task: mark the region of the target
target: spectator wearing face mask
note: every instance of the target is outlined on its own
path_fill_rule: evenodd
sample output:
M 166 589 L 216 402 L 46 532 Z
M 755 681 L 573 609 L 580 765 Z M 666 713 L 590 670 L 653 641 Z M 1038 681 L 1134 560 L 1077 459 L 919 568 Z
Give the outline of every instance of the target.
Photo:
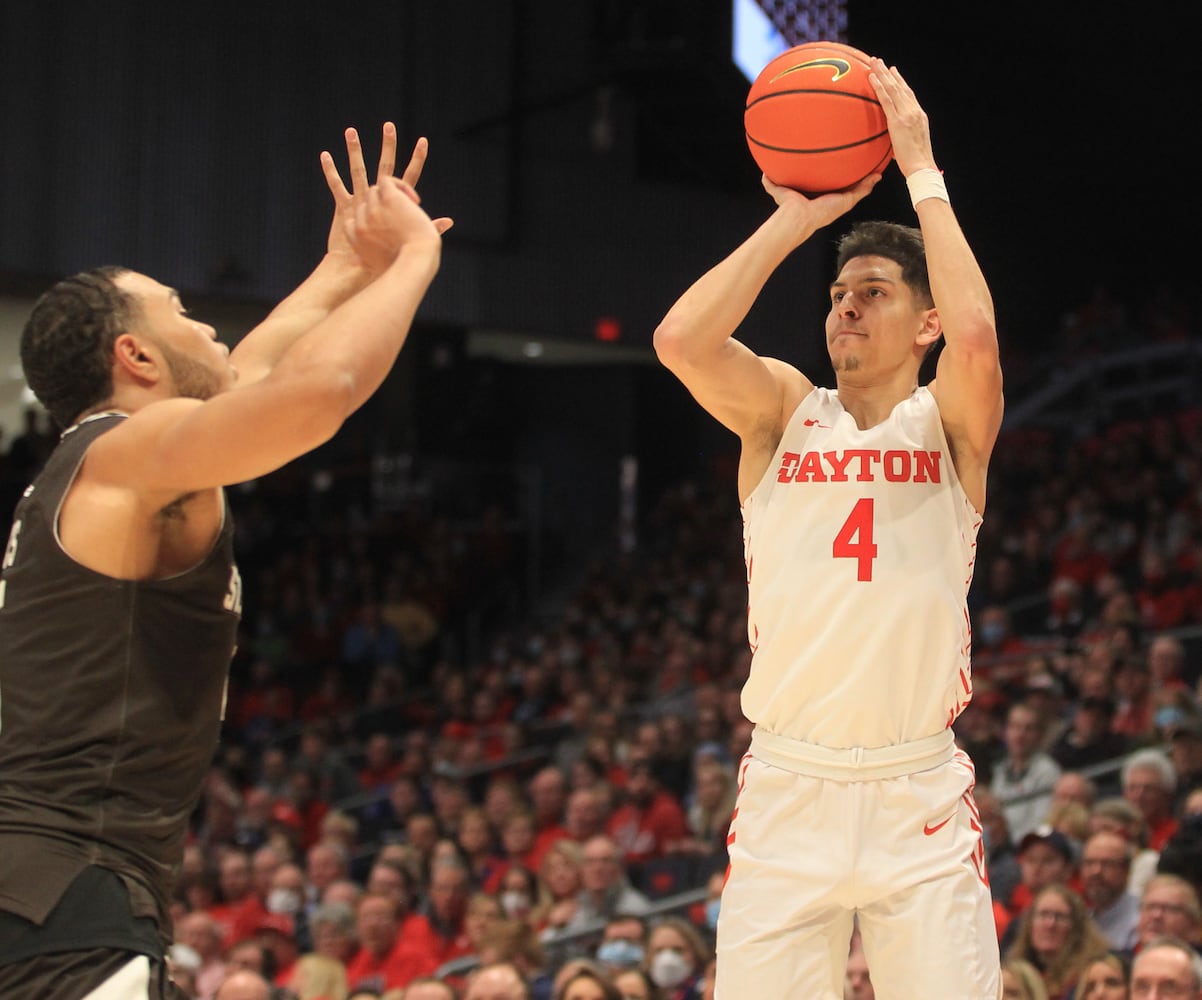
M 720 871 L 712 873 L 706 884 L 707 898 L 702 907 L 701 915 L 689 914 L 697 924 L 703 923 L 711 935 L 716 934 L 718 920 L 720 913 L 722 892 L 725 882 L 725 873 Z
M 711 957 L 711 951 L 693 926 L 680 918 L 668 917 L 655 924 L 649 935 L 645 966 L 652 980 L 663 993 L 664 1000 L 701 1000 L 704 970 Z
M 497 894 L 506 917 L 511 920 L 527 921 L 532 927 L 541 928 L 544 923 L 551 904 L 550 894 L 531 870 L 519 865 L 514 865 L 507 869 L 500 881 Z
M 1031 652 L 1029 644 L 1013 632 L 1010 614 L 1002 605 L 990 604 L 981 609 L 972 632 L 972 662 L 974 678 L 987 679 L 1004 686 L 1013 682 L 1023 669 L 1023 658 Z
M 643 919 L 636 915 L 620 914 L 610 919 L 606 925 L 595 956 L 597 961 L 609 975 L 614 976 L 621 971 L 642 966 L 646 954 L 647 938 L 647 926 Z
M 285 917 L 292 921 L 297 942 L 305 951 L 312 949 L 312 938 L 308 912 L 305 906 L 305 875 L 298 866 L 290 863 L 281 863 L 272 874 L 264 905 L 261 909 L 253 908 L 246 912 L 254 919 L 245 925 L 251 931 L 269 916 Z M 243 939 L 250 934 L 240 932 L 239 939 Z

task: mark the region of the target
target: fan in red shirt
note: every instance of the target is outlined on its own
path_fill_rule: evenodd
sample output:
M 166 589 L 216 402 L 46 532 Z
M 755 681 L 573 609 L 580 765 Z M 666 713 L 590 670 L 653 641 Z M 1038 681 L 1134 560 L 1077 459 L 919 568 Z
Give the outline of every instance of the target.
M 287 797 L 288 803 L 295 811 L 300 821 L 300 847 L 306 851 L 321 839 L 321 823 L 329 811 L 329 804 L 320 797 L 320 780 L 315 770 L 306 766 L 295 766 L 289 771 Z
M 255 900 L 252 890 L 250 859 L 244 851 L 232 847 L 223 849 L 219 862 L 219 883 L 221 902 L 210 907 L 208 912 L 220 927 L 223 943 L 227 948 L 240 939 L 236 933 L 242 909 Z
M 282 854 L 274 847 L 267 845 L 261 847 L 252 855 L 250 863 L 250 890 L 244 897 L 233 913 L 231 930 L 226 940 L 227 947 L 252 937 L 259 922 L 271 912 L 295 912 L 303 901 L 304 880 L 302 871 L 292 863 L 285 866 Z M 271 909 L 268 904 L 270 895 L 276 887 L 275 881 L 277 874 L 286 867 L 282 880 L 290 882 L 295 905 L 288 909 Z
M 423 955 L 409 935 L 401 937 L 397 902 L 393 896 L 369 892 L 360 899 L 356 911 L 356 930 L 360 945 L 359 951 L 347 966 L 347 981 L 350 989 L 375 989 L 381 992 L 406 986 L 414 978 L 432 973 L 439 963 L 435 955 Z
M 285 914 L 268 913 L 260 918 L 255 929 L 255 940 L 262 948 L 271 953 L 275 970 L 274 982 L 278 985 L 284 985 L 291 979 L 300 951 L 297 943 L 295 923 L 292 918 Z
M 407 924 L 396 953 L 398 960 L 406 962 L 408 967 L 428 966 L 431 972 L 447 962 L 472 953 L 473 947 L 466 930 L 465 921 L 470 890 L 470 873 L 461 863 L 449 860 L 438 860 L 433 863 L 423 911 Z
M 1150 548 L 1143 553 L 1140 568 L 1140 578 L 1134 594 L 1144 625 L 1151 630 L 1165 630 L 1175 628 L 1183 624 L 1187 618 L 1189 597 L 1186 589 L 1174 580 L 1167 558 L 1158 549 Z
M 664 789 L 655 774 L 652 762 L 647 759 L 635 759 L 630 763 L 625 791 L 626 802 L 614 812 L 607 824 L 608 834 L 619 844 L 627 864 L 636 864 L 665 856 L 670 845 L 683 839 L 688 833 L 687 820 L 683 809 L 674 796 Z

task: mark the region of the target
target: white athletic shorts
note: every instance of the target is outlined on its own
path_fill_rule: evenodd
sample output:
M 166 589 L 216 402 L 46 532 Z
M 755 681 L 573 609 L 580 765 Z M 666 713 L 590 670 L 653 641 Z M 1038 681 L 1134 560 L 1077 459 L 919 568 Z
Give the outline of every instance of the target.
M 149 960 L 144 956 L 137 956 L 107 979 L 104 983 L 87 994 L 82 1000 L 146 1000 L 152 995 L 150 991 L 151 976 Z
M 898 747 L 833 751 L 756 730 L 740 769 L 740 787 L 729 837 L 730 866 L 718 920 L 715 1000 L 742 1000 L 750 995 L 778 1000 L 842 1000 L 850 936 L 857 917 L 876 1000 L 998 1000 L 1001 994 L 998 942 L 985 869 L 981 827 L 972 795 L 975 771 L 967 755 L 955 748 L 951 731 Z

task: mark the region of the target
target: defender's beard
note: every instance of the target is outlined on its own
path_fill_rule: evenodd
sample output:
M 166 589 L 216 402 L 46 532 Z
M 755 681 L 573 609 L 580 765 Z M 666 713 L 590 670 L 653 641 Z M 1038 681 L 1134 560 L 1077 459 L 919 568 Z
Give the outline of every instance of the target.
M 170 372 L 178 393 L 182 397 L 203 400 L 209 399 L 222 390 L 222 381 L 219 374 L 200 362 L 170 348 L 160 344 Z

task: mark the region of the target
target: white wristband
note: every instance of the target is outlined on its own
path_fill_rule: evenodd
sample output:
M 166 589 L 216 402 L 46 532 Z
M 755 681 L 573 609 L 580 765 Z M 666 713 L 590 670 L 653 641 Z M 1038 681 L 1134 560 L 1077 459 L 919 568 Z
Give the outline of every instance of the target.
M 950 204 L 950 200 L 942 173 L 934 168 L 922 168 L 905 177 L 913 207 L 916 209 L 920 202 L 928 199 L 935 198 Z

